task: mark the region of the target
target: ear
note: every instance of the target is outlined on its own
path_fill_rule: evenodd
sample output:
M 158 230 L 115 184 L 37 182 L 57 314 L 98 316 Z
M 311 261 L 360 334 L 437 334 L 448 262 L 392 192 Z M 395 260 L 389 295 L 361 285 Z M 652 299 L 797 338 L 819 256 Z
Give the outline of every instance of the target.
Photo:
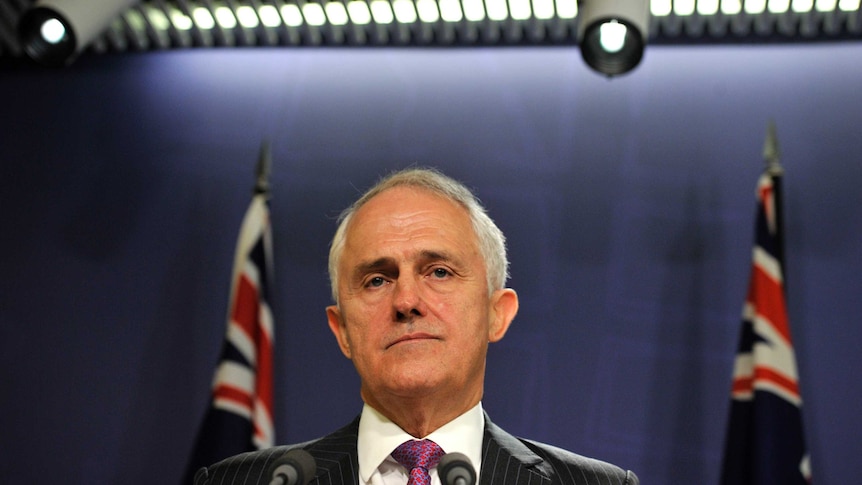
M 340 310 L 336 305 L 326 307 L 326 312 L 329 326 L 336 339 L 343 354 L 349 359 L 351 359 L 351 355 L 349 341 Z
M 497 342 L 503 338 L 518 311 L 519 303 L 517 293 L 512 288 L 505 288 L 500 290 L 496 290 L 492 295 L 490 304 L 491 306 L 489 331 L 488 338 L 489 342 Z

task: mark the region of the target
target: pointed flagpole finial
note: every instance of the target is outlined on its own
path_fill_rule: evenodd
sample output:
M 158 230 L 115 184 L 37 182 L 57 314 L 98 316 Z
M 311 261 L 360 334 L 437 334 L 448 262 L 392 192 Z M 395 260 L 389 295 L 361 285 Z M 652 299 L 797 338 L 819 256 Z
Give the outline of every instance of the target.
M 781 175 L 783 171 L 780 162 L 780 152 L 778 147 L 777 132 L 774 120 L 770 120 L 767 127 L 767 132 L 763 150 L 763 155 L 767 171 L 773 175 Z
M 271 152 L 269 140 L 264 140 L 261 144 L 260 152 L 256 170 L 257 179 L 254 192 L 257 194 L 264 194 L 268 195 L 270 191 L 269 177 L 271 168 Z

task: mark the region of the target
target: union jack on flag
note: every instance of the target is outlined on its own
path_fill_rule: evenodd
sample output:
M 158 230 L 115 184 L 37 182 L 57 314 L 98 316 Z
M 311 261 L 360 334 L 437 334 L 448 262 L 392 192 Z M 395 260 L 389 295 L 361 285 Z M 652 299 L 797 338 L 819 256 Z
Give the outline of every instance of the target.
M 721 485 L 803 485 L 811 483 L 811 467 L 805 445 L 801 409 L 802 405 L 795 356 L 785 302 L 781 217 L 781 173 L 777 164 L 760 177 L 757 189 L 756 241 L 753 251 L 753 261 L 747 297 L 742 311 L 742 327 L 734 368 L 730 417 L 721 480 Z
M 272 241 L 267 194 L 259 191 L 253 198 L 242 223 L 235 256 L 226 336 L 212 384 L 212 399 L 201 427 L 187 469 L 184 483 L 191 483 L 196 470 L 236 454 L 272 446 L 274 442 L 273 409 L 273 319 L 269 305 L 268 280 L 270 274 Z

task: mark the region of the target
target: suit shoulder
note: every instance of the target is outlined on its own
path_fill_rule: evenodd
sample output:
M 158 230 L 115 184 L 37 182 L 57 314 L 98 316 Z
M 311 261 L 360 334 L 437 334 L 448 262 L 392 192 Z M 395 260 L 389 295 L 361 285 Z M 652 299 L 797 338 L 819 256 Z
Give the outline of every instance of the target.
M 301 448 L 309 451 L 315 459 L 336 456 L 350 455 L 351 450 L 355 456 L 357 419 L 352 423 L 324 437 L 300 443 L 273 447 L 262 450 L 243 453 L 227 458 L 212 465 L 198 470 L 195 476 L 194 485 L 219 484 L 231 484 L 235 483 L 247 485 L 262 484 L 269 484 L 269 479 L 265 475 L 270 464 L 290 450 Z
M 607 462 L 577 454 L 561 448 L 531 440 L 522 440 L 526 446 L 544 459 L 553 468 L 553 472 L 560 483 L 609 483 L 623 485 L 638 485 L 639 481 L 635 474 L 616 465 Z
M 294 446 L 279 446 L 262 450 L 243 453 L 229 457 L 210 466 L 197 471 L 194 481 L 194 485 L 202 485 L 210 483 L 263 483 L 265 472 L 269 463 L 276 457 L 280 456 Z

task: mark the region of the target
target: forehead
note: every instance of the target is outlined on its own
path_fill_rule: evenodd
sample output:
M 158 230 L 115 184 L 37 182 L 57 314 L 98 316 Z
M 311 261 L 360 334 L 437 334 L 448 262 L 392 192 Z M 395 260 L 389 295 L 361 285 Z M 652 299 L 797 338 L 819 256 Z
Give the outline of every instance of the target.
M 398 241 L 440 239 L 442 243 L 449 241 L 461 245 L 472 243 L 476 244 L 476 237 L 467 209 L 458 203 L 424 188 L 409 186 L 398 186 L 386 190 L 373 197 L 357 210 L 350 223 L 346 236 L 348 245 L 356 249 L 356 245 L 366 246 Z

